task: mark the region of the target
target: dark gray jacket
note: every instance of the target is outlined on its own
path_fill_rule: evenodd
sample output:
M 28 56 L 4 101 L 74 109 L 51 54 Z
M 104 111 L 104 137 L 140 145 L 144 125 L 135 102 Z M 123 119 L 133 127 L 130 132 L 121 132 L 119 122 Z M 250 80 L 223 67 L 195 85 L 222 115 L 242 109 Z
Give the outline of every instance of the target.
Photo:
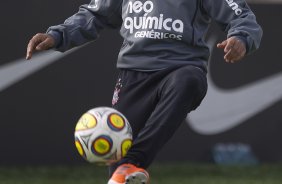
M 246 44 L 248 53 L 250 53 L 259 47 L 262 35 L 262 28 L 257 24 L 255 16 L 244 0 L 140 0 L 92 0 L 89 5 L 82 5 L 77 13 L 66 20 L 63 24 L 50 27 L 47 32 L 55 38 L 56 42 L 56 50 L 63 51 L 96 39 L 100 31 L 104 28 L 119 28 L 121 35 L 124 39 L 118 58 L 117 67 L 139 70 L 159 70 L 170 66 L 191 64 L 204 68 L 206 67 L 209 54 L 209 49 L 204 41 L 204 37 L 213 18 L 222 28 L 227 33 L 227 37 L 236 36 L 243 40 Z

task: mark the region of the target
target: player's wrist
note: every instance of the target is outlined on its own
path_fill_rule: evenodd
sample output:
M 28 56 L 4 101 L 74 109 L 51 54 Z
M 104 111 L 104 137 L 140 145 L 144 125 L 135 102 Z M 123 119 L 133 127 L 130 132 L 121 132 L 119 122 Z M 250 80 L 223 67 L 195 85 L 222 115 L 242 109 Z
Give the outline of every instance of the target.
M 235 37 L 243 43 L 244 43 L 246 51 L 246 55 L 247 54 L 249 49 L 248 48 L 248 42 L 246 37 L 239 35 L 235 35 L 237 36 L 233 36 Z
M 60 33 L 56 31 L 52 30 L 48 31 L 47 30 L 47 34 L 53 38 L 54 42 L 54 44 L 52 48 L 57 48 L 61 45 L 62 39 L 62 37 Z

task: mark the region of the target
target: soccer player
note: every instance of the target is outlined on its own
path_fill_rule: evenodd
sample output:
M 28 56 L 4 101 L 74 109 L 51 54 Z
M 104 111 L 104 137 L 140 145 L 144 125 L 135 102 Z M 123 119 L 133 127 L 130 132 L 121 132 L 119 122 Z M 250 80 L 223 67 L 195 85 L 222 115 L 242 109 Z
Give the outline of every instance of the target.
M 210 53 L 209 49 L 204 39 L 211 20 L 215 20 L 226 34 L 227 38 L 216 46 L 224 51 L 224 60 L 229 63 L 235 63 L 254 51 L 259 47 L 262 35 L 262 29 L 258 24 L 254 14 L 244 0 L 164 0 L 160 1 L 154 0 L 92 0 L 89 4 L 81 6 L 78 12 L 66 20 L 63 24 L 50 27 L 46 33 L 38 33 L 29 41 L 26 58 L 30 59 L 34 52 L 52 48 L 63 52 L 74 47 L 96 39 L 103 28 L 115 28 L 120 29 L 120 33 L 124 40 L 117 61 L 117 66 L 119 73 L 112 101 L 113 106 L 127 117 L 132 126 L 134 141 L 126 156 L 120 161 L 110 167 L 110 178 L 108 184 L 138 183 L 145 184 L 149 183 L 149 175 L 146 170 L 152 162 L 159 151 L 172 136 L 190 111 L 195 110 L 199 105 L 207 92 L 207 81 L 206 77 L 208 60 Z

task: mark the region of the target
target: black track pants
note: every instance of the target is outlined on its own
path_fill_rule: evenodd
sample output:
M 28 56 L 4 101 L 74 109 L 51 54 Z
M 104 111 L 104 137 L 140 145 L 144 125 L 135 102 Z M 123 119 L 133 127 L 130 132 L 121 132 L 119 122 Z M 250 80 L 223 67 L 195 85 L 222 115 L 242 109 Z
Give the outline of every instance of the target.
M 183 121 L 189 112 L 197 108 L 206 94 L 207 86 L 206 73 L 199 68 L 192 66 L 184 66 L 180 67 L 176 67 L 154 72 L 142 72 L 126 70 L 121 70 L 119 75 L 114 94 L 112 106 L 124 114 L 130 122 L 133 132 L 134 141 L 132 146 L 125 157 L 118 163 L 110 167 L 110 176 L 117 166 L 123 163 L 132 163 L 143 168 L 147 168 L 151 163 L 157 154 L 164 145 L 172 136 Z

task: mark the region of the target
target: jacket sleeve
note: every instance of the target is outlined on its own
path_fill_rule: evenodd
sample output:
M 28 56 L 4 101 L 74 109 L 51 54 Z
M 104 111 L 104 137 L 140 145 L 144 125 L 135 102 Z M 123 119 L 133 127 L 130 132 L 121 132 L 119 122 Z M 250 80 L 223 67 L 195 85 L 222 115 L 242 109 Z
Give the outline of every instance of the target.
M 245 1 L 246 0 L 202 0 L 202 5 L 204 9 L 211 18 L 216 21 L 227 34 L 227 38 L 234 36 L 238 37 L 238 38 L 243 40 L 246 44 L 247 50 L 247 54 L 248 54 L 258 49 L 261 41 L 262 35 L 263 34 L 262 29 L 256 20 L 256 17 Z
M 99 36 L 99 32 L 104 28 L 118 28 L 122 25 L 121 10 L 121 6 L 122 0 L 91 0 L 90 4 L 80 6 L 79 11 L 75 14 L 67 19 L 66 19 L 64 23 L 59 25 L 48 27 L 47 33 L 54 37 L 55 41 L 55 49 L 63 52 L 72 48 L 94 40 Z

